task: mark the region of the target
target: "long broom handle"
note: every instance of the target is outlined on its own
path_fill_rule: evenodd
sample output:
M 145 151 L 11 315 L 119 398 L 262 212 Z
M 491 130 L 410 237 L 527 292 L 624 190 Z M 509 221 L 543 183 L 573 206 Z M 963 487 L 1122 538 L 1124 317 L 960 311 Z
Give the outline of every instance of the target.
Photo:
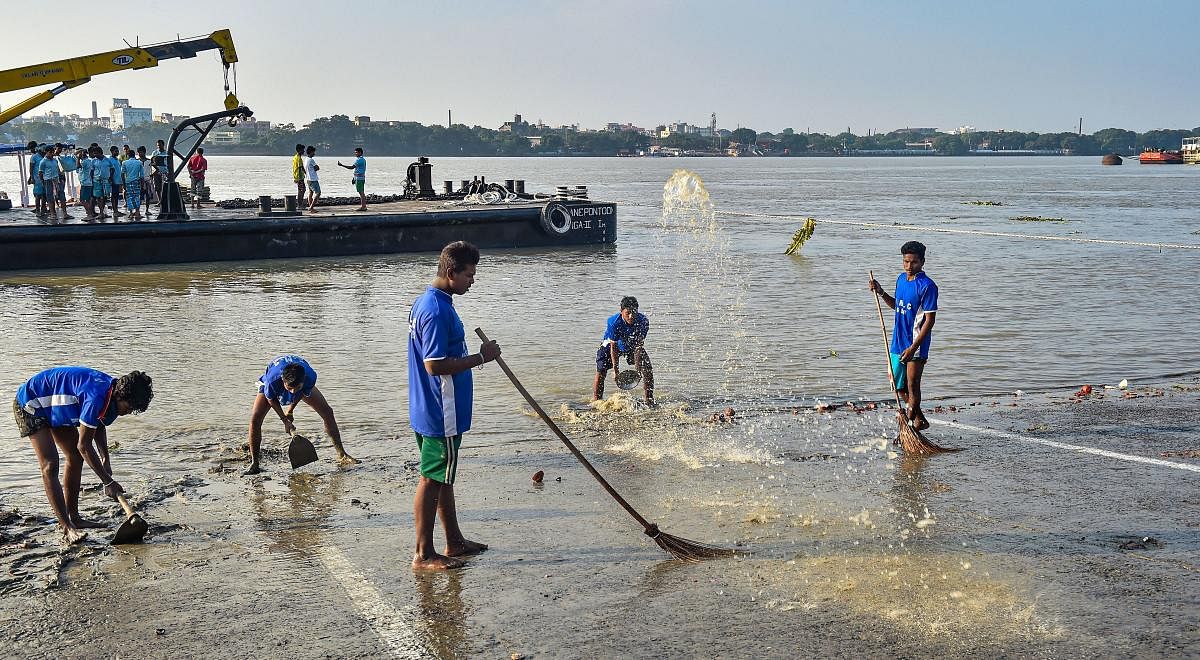
M 892 365 L 891 356 L 886 329 L 885 323 L 882 311 L 879 292 L 873 291 L 874 298 L 877 305 L 878 316 L 882 333 L 889 376 L 889 387 L 895 396 L 897 407 L 902 414 L 904 409 L 895 386 L 895 376 Z M 869 271 L 870 279 L 875 282 L 873 271 Z
M 496 362 L 521 394 L 539 416 L 550 428 L 571 452 L 610 495 L 634 518 L 646 529 L 651 529 L 652 524 L 643 517 L 608 483 L 559 428 L 523 386 L 517 377 L 501 357 L 497 356 Z M 480 327 L 474 330 L 484 342 L 490 341 Z

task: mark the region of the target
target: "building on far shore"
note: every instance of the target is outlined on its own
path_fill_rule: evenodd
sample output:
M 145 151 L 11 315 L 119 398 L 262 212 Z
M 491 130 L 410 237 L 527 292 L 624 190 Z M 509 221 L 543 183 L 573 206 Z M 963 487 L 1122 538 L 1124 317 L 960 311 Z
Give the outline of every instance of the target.
M 153 122 L 152 108 L 137 108 L 131 106 L 129 99 L 119 98 L 114 98 L 110 114 L 109 128 L 115 131 L 130 127 Z

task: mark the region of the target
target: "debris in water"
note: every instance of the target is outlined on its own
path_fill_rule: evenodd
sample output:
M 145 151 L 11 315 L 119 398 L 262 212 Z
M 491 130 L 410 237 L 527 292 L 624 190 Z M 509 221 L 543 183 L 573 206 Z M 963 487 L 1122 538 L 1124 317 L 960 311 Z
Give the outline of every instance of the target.
M 1162 542 L 1150 536 L 1145 536 L 1126 541 L 1119 544 L 1119 548 L 1123 550 L 1134 550 L 1161 549 L 1163 546 Z
M 1093 390 L 1092 386 L 1089 384 L 1085 384 L 1072 396 L 1079 397 L 1083 397 L 1092 394 Z
M 714 412 L 706 421 L 713 423 L 722 423 L 726 424 L 735 422 L 736 410 L 731 407 L 726 407 L 722 412 Z
M 1160 453 L 1160 456 L 1167 458 L 1172 457 L 1191 458 L 1200 459 L 1200 450 L 1194 449 L 1184 449 L 1186 450 L 1172 451 L 1165 451 Z
M 1126 390 L 1127 389 L 1129 384 L 1127 379 L 1122 379 L 1118 384 L 1118 388 L 1122 390 Z
M 996 207 L 1003 206 L 1003 203 L 1001 202 L 986 200 L 977 200 L 973 201 L 961 202 L 964 204 L 980 206 L 994 206 Z
M 1060 217 L 1056 218 L 1052 217 L 1032 216 L 1018 216 L 1009 218 L 1014 221 L 1027 222 L 1041 222 L 1064 223 L 1069 221 Z
M 532 474 L 532 480 L 536 483 L 542 483 L 544 476 L 544 471 L 540 470 Z
M 811 238 L 815 230 L 815 219 L 810 217 L 806 219 L 802 228 L 796 231 L 789 246 L 785 251 L 785 255 L 794 255 L 801 249 L 805 242 Z

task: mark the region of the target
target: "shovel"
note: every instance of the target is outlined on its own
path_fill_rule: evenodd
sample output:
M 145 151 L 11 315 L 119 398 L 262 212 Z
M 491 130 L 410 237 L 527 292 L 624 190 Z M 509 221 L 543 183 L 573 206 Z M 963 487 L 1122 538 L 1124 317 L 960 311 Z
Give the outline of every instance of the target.
M 318 456 L 312 443 L 305 437 L 292 431 L 291 437 L 291 441 L 288 448 L 288 454 L 291 464 L 293 470 L 303 466 L 318 460 Z
M 144 519 L 134 511 L 125 498 L 124 494 L 119 494 L 117 499 L 127 515 L 126 519 L 118 528 L 111 541 L 113 545 L 136 543 L 142 542 L 147 532 L 148 525 Z

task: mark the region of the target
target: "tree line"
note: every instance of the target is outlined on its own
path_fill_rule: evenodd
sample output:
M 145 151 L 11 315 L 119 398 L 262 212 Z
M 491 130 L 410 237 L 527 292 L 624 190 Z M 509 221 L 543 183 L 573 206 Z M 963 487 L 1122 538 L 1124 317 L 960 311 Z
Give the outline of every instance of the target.
M 730 144 L 753 145 L 761 153 L 772 155 L 832 155 L 877 150 L 903 150 L 909 144 L 931 140 L 933 150 L 942 155 L 964 155 L 975 149 L 1056 151 L 1075 155 L 1136 154 L 1147 148 L 1179 149 L 1183 137 L 1200 134 L 1200 129 L 1159 129 L 1141 133 L 1109 127 L 1091 134 L 1006 131 L 983 131 L 960 135 L 899 130 L 885 134 L 857 135 L 849 132 L 833 135 L 797 132 L 789 128 L 775 134 L 741 127 L 728 136 L 715 139 L 694 134 L 673 134 L 660 140 L 635 131 L 599 132 L 548 129 L 521 134 L 482 127 L 425 125 L 416 122 L 374 123 L 359 127 L 346 115 L 319 118 L 299 128 L 291 124 L 275 125 L 265 135 L 244 129 L 240 144 L 205 143 L 207 154 L 291 155 L 297 143 L 317 146 L 321 151 L 348 152 L 359 145 L 375 156 L 411 156 L 417 154 L 436 156 L 614 155 L 637 152 L 656 145 L 692 152 L 724 151 Z M 169 139 L 173 126 L 161 122 L 133 126 L 115 135 L 104 127 L 86 127 L 72 141 L 79 144 L 153 145 L 157 139 Z M 63 127 L 38 121 L 0 127 L 11 141 L 67 142 L 70 138 Z M 535 134 L 540 140 L 529 140 Z

